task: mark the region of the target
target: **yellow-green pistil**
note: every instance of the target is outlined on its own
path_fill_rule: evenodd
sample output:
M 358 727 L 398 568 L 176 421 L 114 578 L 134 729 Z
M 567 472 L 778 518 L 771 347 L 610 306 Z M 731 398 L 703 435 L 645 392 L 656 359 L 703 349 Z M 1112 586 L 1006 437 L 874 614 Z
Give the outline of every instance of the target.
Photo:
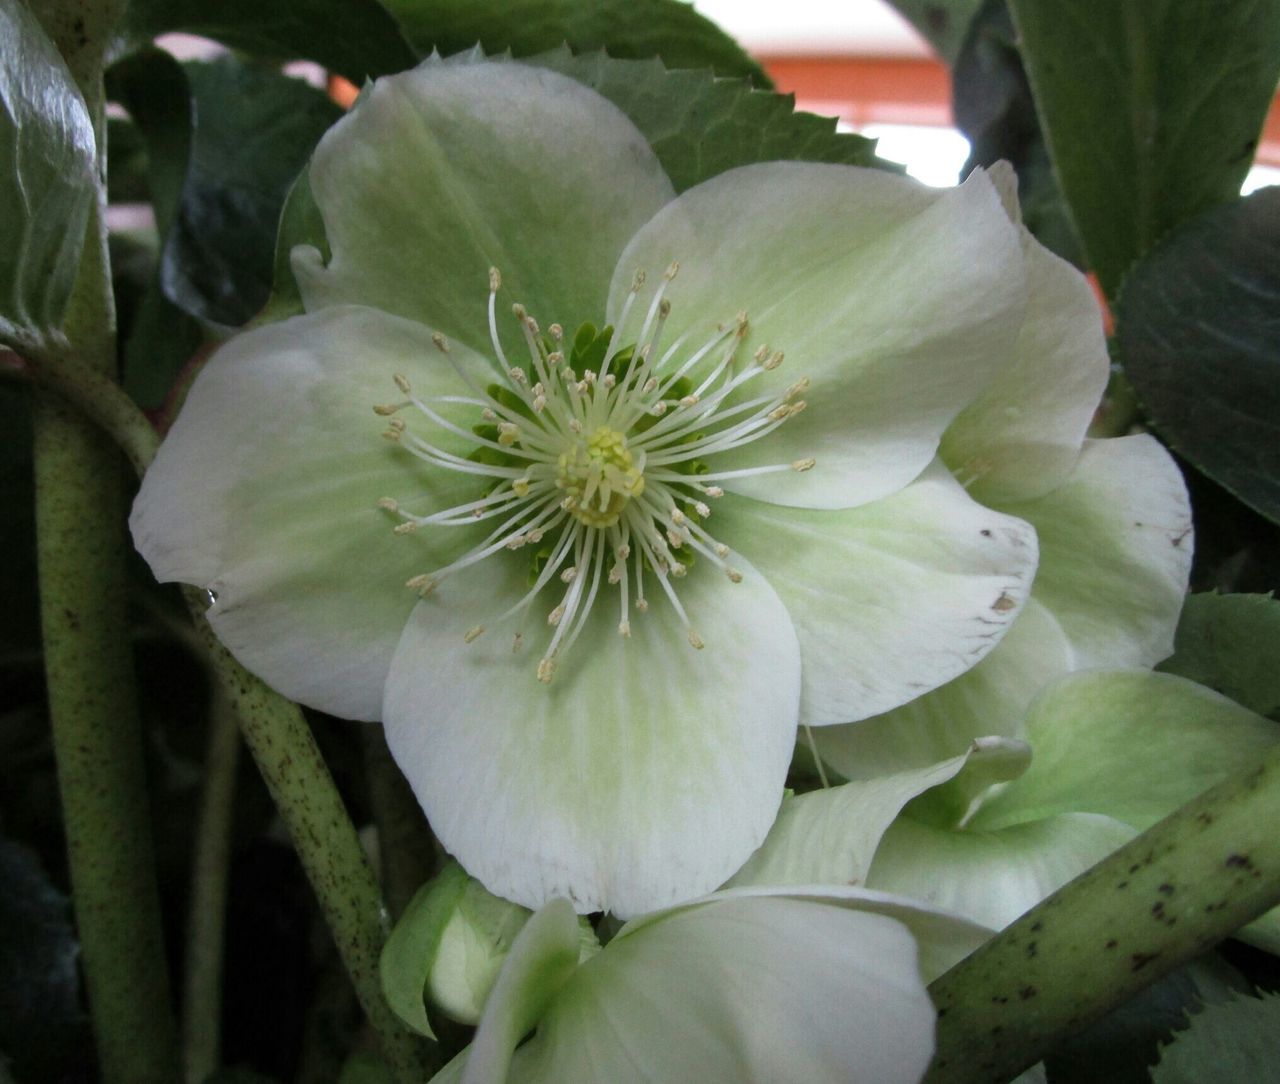
M 512 307 L 530 351 L 528 367 L 511 365 L 497 335 L 496 300 L 502 278 L 490 270 L 489 333 L 503 385 L 483 389 L 459 364 L 455 370 L 476 396 L 416 397 L 406 376 L 395 377 L 406 401 L 374 408 L 391 419 L 385 435 L 431 466 L 488 479 L 488 489 L 476 499 L 426 516 L 413 515 L 391 497 L 378 504 L 399 519 L 394 531 L 404 535 L 426 527 L 468 526 L 491 520 L 497 523 L 484 540 L 451 564 L 412 577 L 406 585 L 424 595 L 449 576 L 502 551 L 535 546 L 534 577 L 528 593 L 499 615 L 466 631 L 469 643 L 491 626 L 513 621 L 513 648 L 520 649 L 532 604 L 556 581 L 564 593 L 546 614 L 549 637 L 536 671 L 545 683 L 580 634 L 601 590 L 618 590 L 620 635 L 631 636 L 630 611 L 646 613 L 645 577 L 656 580 L 696 649 L 703 646 L 671 583 L 685 575 L 693 552 L 737 583 L 743 575 L 727 563 L 729 548 L 706 531 L 712 501 L 724 495 L 718 481 L 777 471 L 811 469 L 813 460 L 720 471 L 707 461 L 764 436 L 804 409 L 807 379 L 752 399 L 733 393 L 781 363 L 782 353 L 762 346 L 744 368 L 736 366 L 736 352 L 748 331 L 745 312 L 719 326 L 698 349 L 686 349 L 685 336 L 663 350 L 660 344 L 671 304 L 663 296 L 678 267 L 673 264 L 662 277 L 629 348 L 620 337 L 646 279 L 638 272 L 596 371 L 583 364 L 580 373 L 565 360 L 562 327 L 552 323 L 545 334 L 521 304 Z M 450 453 L 409 429 L 398 413 L 409 405 L 435 427 L 472 440 L 478 448 L 469 458 Z M 443 404 L 479 407 L 481 425 L 469 432 L 436 409 Z M 437 333 L 436 346 L 453 361 L 447 342 Z

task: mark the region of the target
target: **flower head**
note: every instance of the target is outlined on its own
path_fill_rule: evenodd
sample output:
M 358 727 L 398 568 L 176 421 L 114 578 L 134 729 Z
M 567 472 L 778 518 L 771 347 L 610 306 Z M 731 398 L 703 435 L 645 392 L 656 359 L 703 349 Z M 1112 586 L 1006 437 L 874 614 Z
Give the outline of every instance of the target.
M 871 169 L 784 161 L 734 169 L 677 195 L 644 138 L 618 109 L 582 85 L 537 67 L 439 59 L 376 83 L 319 145 L 309 175 L 332 255 L 300 246 L 292 257 L 307 312 L 234 338 L 206 366 L 143 485 L 131 526 L 156 575 L 208 587 L 216 631 L 246 665 L 289 696 L 341 716 L 384 720 L 392 750 L 445 846 L 492 891 L 531 907 L 564 895 L 579 909 L 635 914 L 719 885 L 761 842 L 777 810 L 798 722 L 822 726 L 889 710 L 973 667 L 997 642 L 1025 599 L 1036 565 L 1035 533 L 1024 521 L 976 505 L 935 457 L 944 430 L 1004 366 L 1027 313 L 1024 259 L 1017 231 L 985 174 L 944 192 Z

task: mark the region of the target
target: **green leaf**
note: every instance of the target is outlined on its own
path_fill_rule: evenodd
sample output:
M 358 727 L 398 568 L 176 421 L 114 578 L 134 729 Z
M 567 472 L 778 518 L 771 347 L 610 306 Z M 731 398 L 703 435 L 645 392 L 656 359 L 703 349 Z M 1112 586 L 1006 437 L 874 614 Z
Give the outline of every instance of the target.
M 1009 161 L 1017 173 L 1019 202 L 1024 224 L 1041 243 L 1063 258 L 1078 265 L 1082 262 L 1079 242 L 1060 187 L 1054 175 L 1005 0 L 986 0 L 969 24 L 967 36 L 953 66 L 953 110 L 958 128 L 966 135 L 972 146 L 965 173 L 975 166 L 989 167 L 1001 160 Z
M 890 0 L 890 4 L 914 26 L 948 65 L 954 65 L 959 54 L 972 21 L 982 5 L 982 0 Z
M 1257 713 L 1280 721 L 1280 671 L 1275 664 L 1280 655 L 1280 602 L 1267 595 L 1221 595 L 1206 593 L 1188 597 L 1176 634 L 1175 653 L 1158 668 L 1208 686 Z
M 628 115 L 649 142 L 678 193 L 729 169 L 757 162 L 790 159 L 892 168 L 874 156 L 874 141 L 859 136 L 836 133 L 836 119 L 794 111 L 794 97 L 760 90 L 741 80 L 717 79 L 705 71 L 668 71 L 659 60 L 617 60 L 601 52 L 578 56 L 563 48 L 531 58 L 527 61 L 563 73 L 594 89 Z
M 1274 1079 L 1276 1062 L 1280 1054 L 1280 995 L 1265 994 L 1259 998 L 1240 996 L 1205 1009 L 1191 1018 L 1190 1027 L 1176 1035 L 1170 1044 L 1161 1048 L 1161 1058 L 1150 1074 L 1153 1084 L 1201 1084 L 1206 1081 L 1241 1082 L 1259 1082 Z
M 416 59 L 391 16 L 377 0 L 220 0 L 215 5 L 199 0 L 131 0 L 112 49 L 117 58 L 168 32 L 183 31 L 207 37 L 242 52 L 279 60 L 310 59 L 356 82 L 411 67 Z
M 1137 265 L 1128 278 L 1118 307 L 1117 338 L 1124 367 L 1157 430 L 1197 467 L 1261 514 L 1280 522 L 1280 352 L 1276 333 L 1280 302 L 1280 187 L 1273 187 L 1209 212 L 1186 224 Z
M 13 345 L 31 344 L 58 333 L 76 275 L 95 190 L 96 142 L 88 110 L 57 50 L 23 3 L 0 4 L 0 208 L 0 328 L 0 339 Z
M 379 968 L 383 992 L 392 1011 L 417 1032 L 430 1038 L 436 1038 L 426 1015 L 424 995 L 428 974 L 433 963 L 445 928 L 470 880 L 461 866 L 455 862 L 417 891 L 391 932 L 381 955 Z
M 1210 207 L 1236 197 L 1253 157 L 1258 135 L 1280 75 L 1280 0 L 1222 4 L 1190 3 L 1180 0 L 1009 0 L 1038 109 L 1054 162 L 1088 258 L 1108 296 L 1114 296 L 1127 268 L 1172 228 Z
M 165 295 L 181 308 L 197 317 L 226 325 L 242 325 L 262 307 L 270 293 L 274 259 L 273 240 L 287 193 L 321 135 L 342 114 L 338 107 L 311 86 L 281 74 L 246 65 L 231 56 L 212 62 L 185 65 L 193 96 L 195 123 L 190 164 L 175 222 L 165 242 L 161 274 Z
M 668 68 L 710 68 L 718 75 L 750 77 L 759 87 L 772 85 L 761 68 L 726 33 L 690 5 L 671 0 L 419 0 L 383 0 L 421 56 L 435 50 L 446 56 L 480 44 L 489 55 L 509 50 L 516 57 L 525 57 L 566 45 L 576 54 L 606 49 L 612 57 L 631 59 L 659 57 Z

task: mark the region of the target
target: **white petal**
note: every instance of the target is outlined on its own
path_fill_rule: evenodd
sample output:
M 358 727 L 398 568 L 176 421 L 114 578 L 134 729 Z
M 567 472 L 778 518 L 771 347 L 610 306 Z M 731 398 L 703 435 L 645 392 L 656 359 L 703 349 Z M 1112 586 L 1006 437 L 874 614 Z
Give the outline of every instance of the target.
M 488 999 L 461 1078 L 464 1084 L 502 1084 L 506 1081 L 512 1052 L 519 1041 L 545 1014 L 565 983 L 570 980 L 577 967 L 579 952 L 579 931 L 577 917 L 566 900 L 551 900 L 527 921 L 514 941 Z
M 456 341 L 487 350 L 488 268 L 497 265 L 503 276 L 503 329 L 510 345 L 527 354 L 517 325 L 507 314 L 512 301 L 524 302 L 544 327 L 559 320 L 571 334 L 580 321 L 602 322 L 609 280 L 620 251 L 637 228 L 673 196 L 673 190 L 643 136 L 618 108 L 578 82 L 544 69 L 512 63 L 455 64 L 429 60 L 412 71 L 378 80 L 363 93 L 355 109 L 320 140 L 309 175 L 333 254 L 326 270 L 313 250 L 294 253 L 306 308 L 356 300 L 431 324 Z
M 635 1082 L 788 1080 L 917 1084 L 932 1055 L 934 1013 L 918 971 L 915 945 L 908 930 L 894 919 L 819 902 L 784 898 L 726 898 L 678 911 L 614 941 L 579 970 L 562 990 L 533 1038 L 515 1053 L 511 1081 L 584 1081 Z
M 1040 540 L 1041 561 L 1033 596 L 1051 610 L 1067 634 L 1080 667 L 1151 666 L 1172 652 L 1174 631 L 1186 591 L 1193 546 L 1190 509 L 1185 484 L 1172 458 L 1153 437 L 1143 435 L 1087 442 L 1073 472 L 1061 486 L 1037 500 L 1002 505 L 1003 510 L 1031 522 Z
M 1109 817 L 1082 813 L 1069 813 L 993 831 L 959 830 L 930 826 L 904 815 L 885 832 L 866 881 L 870 887 L 907 896 L 959 913 L 989 928 L 1000 929 L 1137 834 L 1133 828 Z
M 674 260 L 682 266 L 670 289 L 669 343 L 684 329 L 699 344 L 714 325 L 746 310 L 752 330 L 740 349 L 744 362 L 762 342 L 787 354 L 781 369 L 748 385 L 753 396 L 809 376 L 808 410 L 769 436 L 732 452 L 732 469 L 816 458 L 817 467 L 799 476 L 784 472 L 725 481 L 726 489 L 787 505 L 832 508 L 862 504 L 900 489 L 930 463 L 944 429 L 1004 363 L 1021 323 L 1024 305 L 1024 268 L 1018 237 L 990 183 L 980 171 L 955 190 L 935 190 L 886 172 L 814 163 L 762 163 L 728 171 L 682 194 L 642 228 L 620 258 L 610 293 L 610 318 L 615 319 L 636 267 L 656 274 Z
M 822 759 L 847 779 L 872 779 L 883 774 L 924 767 L 964 751 L 974 739 L 986 735 L 1023 736 L 1026 710 L 1048 682 L 1074 669 L 1074 656 L 1057 620 L 1033 597 L 1027 600 L 1002 641 L 978 664 L 950 682 L 891 711 L 857 723 L 820 728 L 813 733 Z
M 742 561 L 743 581 L 736 585 L 698 565 L 680 585 L 679 597 L 707 646 L 696 652 L 649 576 L 653 600 L 649 614 L 632 614 L 632 638 L 619 637 L 616 589 L 603 589 L 581 638 L 545 686 L 534 676 L 546 639 L 544 616 L 558 598 L 537 601 L 521 652 L 512 652 L 512 627 L 496 627 L 468 645 L 463 633 L 514 603 L 526 590 L 527 561 L 505 553 L 444 582 L 414 613 L 392 663 L 384 712 L 390 746 L 445 847 L 491 891 L 533 908 L 558 895 L 568 896 L 581 913 L 604 909 L 626 916 L 707 891 L 727 878 L 761 842 L 776 814 L 794 741 L 799 689 L 799 649 L 785 608 L 757 571 Z
M 476 496 L 473 478 L 425 472 L 421 463 L 380 436 L 386 424 L 371 408 L 399 397 L 392 374 L 409 373 L 422 394 L 457 393 L 463 385 L 437 355 L 426 328 L 370 309 L 338 307 L 258 329 L 230 341 L 205 365 L 144 481 L 130 520 L 135 543 L 161 581 L 178 580 L 211 589 L 218 596 L 209 616 L 220 637 L 241 662 L 284 694 L 334 714 L 361 719 L 377 718 L 389 660 L 417 596 L 403 586 L 407 577 L 446 558 L 455 537 L 395 537 L 391 529 L 398 521 L 375 506 L 380 497 L 417 498 L 447 506 Z
M 1044 248 L 1024 227 L 1020 231 L 1028 277 L 1028 308 L 1009 362 L 978 400 L 968 406 L 946 431 L 940 453 L 977 500 L 1000 507 L 1002 502 L 1038 497 L 1061 483 L 1072 469 L 1107 381 L 1110 369 L 1099 304 L 1082 273 Z
M 800 639 L 803 662 L 802 722 L 817 725 L 848 722 L 889 710 L 940 685 L 975 665 L 999 642 L 1029 591 L 1038 553 L 1034 532 L 1023 522 L 973 503 L 939 463 L 895 496 L 853 509 L 801 509 L 727 496 L 717 502 L 709 525 L 716 535 L 757 563 L 786 605 Z

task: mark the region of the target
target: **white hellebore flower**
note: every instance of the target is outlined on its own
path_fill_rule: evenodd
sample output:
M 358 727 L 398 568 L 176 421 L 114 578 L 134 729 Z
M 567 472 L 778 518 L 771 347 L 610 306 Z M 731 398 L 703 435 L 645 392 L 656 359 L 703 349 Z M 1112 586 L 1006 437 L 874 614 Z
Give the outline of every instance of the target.
M 814 1084 L 917 1084 L 933 1054 L 935 1013 L 924 985 L 981 944 L 983 928 L 923 905 L 862 889 L 836 888 L 752 889 L 724 892 L 630 921 L 600 952 L 582 960 L 577 921 L 568 902 L 555 899 L 530 918 L 514 941 L 487 1002 L 473 1043 L 439 1073 L 431 1084 L 553 1084 L 582 1081 L 640 1084 L 693 1081 L 721 1084 L 802 1080 Z
M 955 190 L 931 190 L 889 173 L 814 163 L 776 162 L 734 169 L 677 195 L 644 137 L 614 105 L 569 78 L 518 63 L 434 62 L 375 83 L 318 146 L 309 174 L 332 256 L 302 246 L 292 254 L 306 313 L 234 338 L 206 365 L 144 483 L 131 520 L 136 543 L 159 577 L 209 588 L 213 627 L 239 660 L 286 695 L 340 716 L 385 722 L 390 747 L 444 845 L 493 892 L 533 908 L 562 895 L 579 910 L 638 914 L 721 884 L 763 840 L 778 807 L 798 723 L 819 726 L 883 713 L 967 671 L 993 647 L 1028 595 L 1038 552 L 1029 524 L 974 503 L 935 456 L 945 429 L 1007 363 L 1028 311 L 1023 247 L 994 186 L 981 172 Z

